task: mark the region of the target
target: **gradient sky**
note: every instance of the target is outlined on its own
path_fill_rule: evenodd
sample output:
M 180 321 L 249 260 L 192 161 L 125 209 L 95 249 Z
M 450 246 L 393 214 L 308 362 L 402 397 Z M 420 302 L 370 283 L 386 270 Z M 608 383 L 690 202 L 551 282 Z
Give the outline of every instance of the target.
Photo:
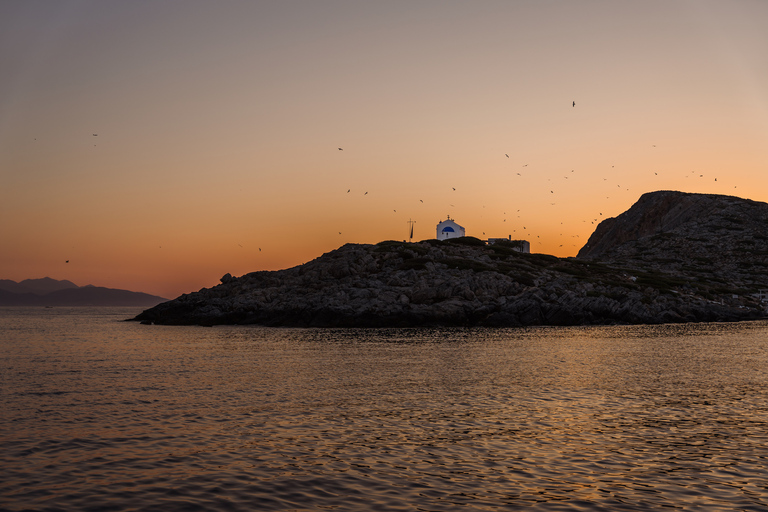
M 408 237 L 408 219 L 415 220 L 415 239 L 435 238 L 435 225 L 449 214 L 473 236 L 529 239 L 533 252 L 574 256 L 600 220 L 624 212 L 645 192 L 663 189 L 726 194 L 768 202 L 768 1 L 533 1 L 222 1 L 0 0 L 0 278 L 19 280 L 44 276 L 171 297 L 217 284 L 221 275 L 286 268 L 308 261 L 347 242 L 370 243 Z

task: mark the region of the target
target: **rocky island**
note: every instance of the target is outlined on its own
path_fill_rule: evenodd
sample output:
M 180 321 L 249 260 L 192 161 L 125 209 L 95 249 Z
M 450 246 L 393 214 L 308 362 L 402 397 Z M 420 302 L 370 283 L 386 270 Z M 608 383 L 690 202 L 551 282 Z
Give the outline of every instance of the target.
M 502 242 L 491 245 L 472 237 L 411 243 L 387 241 L 376 244 L 347 244 L 307 263 L 286 270 L 253 272 L 240 277 L 223 276 L 219 285 L 181 296 L 140 313 L 134 320 L 145 323 L 181 325 L 256 324 L 271 326 L 363 327 L 406 326 L 503 326 L 665 323 L 711 321 L 735 321 L 767 317 L 760 290 L 768 287 L 768 204 L 729 196 L 662 191 L 644 194 L 628 211 L 602 222 L 575 259 L 517 252 L 516 246 Z

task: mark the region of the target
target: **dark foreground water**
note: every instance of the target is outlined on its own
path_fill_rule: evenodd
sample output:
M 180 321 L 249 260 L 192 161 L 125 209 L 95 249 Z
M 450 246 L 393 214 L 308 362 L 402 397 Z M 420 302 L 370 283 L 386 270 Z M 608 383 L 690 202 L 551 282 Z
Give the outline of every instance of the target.
M 518 510 L 641 510 L 671 508 L 690 510 L 768 510 L 768 323 L 585 328 L 352 330 L 272 329 L 253 327 L 161 327 L 119 322 L 139 311 L 108 309 L 5 309 L 0 309 L 0 510 Z

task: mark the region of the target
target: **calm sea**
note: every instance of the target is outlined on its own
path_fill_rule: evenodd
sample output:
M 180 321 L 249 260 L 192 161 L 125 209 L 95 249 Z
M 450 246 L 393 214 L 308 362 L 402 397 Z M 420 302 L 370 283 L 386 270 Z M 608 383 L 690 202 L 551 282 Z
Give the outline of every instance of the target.
M 768 323 L 517 329 L 277 329 L 254 327 L 164 327 L 122 322 L 140 311 L 133 309 L 0 309 L 0 510 L 234 510 L 426 510 L 642 510 L 668 508 L 691 510 L 768 510 Z

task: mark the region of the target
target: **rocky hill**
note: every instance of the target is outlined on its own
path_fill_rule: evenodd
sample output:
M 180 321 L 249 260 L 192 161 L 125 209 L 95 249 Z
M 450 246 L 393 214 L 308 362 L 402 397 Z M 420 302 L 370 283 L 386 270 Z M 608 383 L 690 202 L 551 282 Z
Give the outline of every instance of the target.
M 280 271 L 251 273 L 238 278 L 226 274 L 218 286 L 187 294 L 141 313 L 133 320 L 162 324 L 256 324 L 278 326 L 420 326 L 424 325 L 491 326 L 558 325 L 711 321 L 732 321 L 765 317 L 765 306 L 753 295 L 768 284 L 763 219 L 768 218 L 768 205 L 724 196 L 658 192 L 644 195 L 630 210 L 601 224 L 577 258 L 562 259 L 542 254 L 524 254 L 505 244 L 488 245 L 470 236 L 446 241 L 428 240 L 417 243 L 383 242 L 375 245 L 347 244 L 303 265 Z
M 768 292 L 768 204 L 724 195 L 695 194 L 672 191 L 659 191 L 644 195 L 628 210 L 615 218 L 607 219 L 600 224 L 578 255 L 579 259 L 596 261 L 626 268 L 659 271 L 696 283 L 712 285 L 719 283 L 725 287 L 736 288 L 743 292 L 756 292 L 765 287 Z

